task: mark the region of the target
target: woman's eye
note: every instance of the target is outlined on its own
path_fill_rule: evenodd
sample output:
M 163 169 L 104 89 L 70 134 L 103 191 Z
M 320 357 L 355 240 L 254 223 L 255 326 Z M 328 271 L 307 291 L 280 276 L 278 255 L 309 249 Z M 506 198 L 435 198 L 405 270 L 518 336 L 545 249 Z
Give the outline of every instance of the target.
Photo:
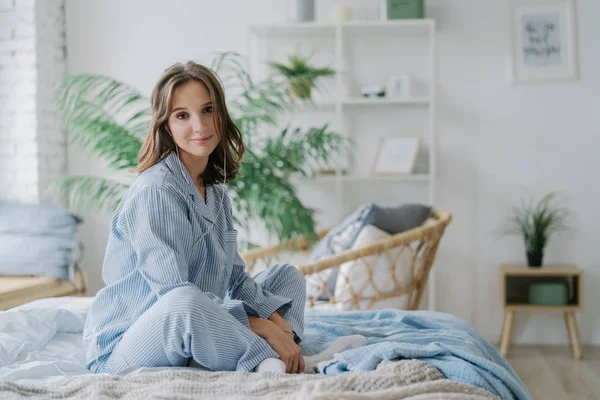
M 182 119 L 187 117 L 187 113 L 180 113 L 176 115 L 177 120 L 178 119 Z
M 212 113 L 213 111 L 213 106 L 208 106 L 204 108 L 204 112 L 207 113 Z

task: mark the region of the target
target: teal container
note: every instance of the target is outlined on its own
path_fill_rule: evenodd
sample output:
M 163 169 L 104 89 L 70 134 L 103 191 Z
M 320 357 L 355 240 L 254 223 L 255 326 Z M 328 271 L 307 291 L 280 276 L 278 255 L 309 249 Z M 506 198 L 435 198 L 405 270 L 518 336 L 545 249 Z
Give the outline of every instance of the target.
M 567 304 L 568 300 L 568 288 L 566 282 L 547 282 L 543 283 L 533 283 L 529 285 L 528 300 L 529 304 L 535 305 L 554 306 L 563 306 Z
M 412 19 L 420 19 L 424 18 L 424 0 L 380 0 L 380 10 L 381 14 L 380 16 L 382 20 Z

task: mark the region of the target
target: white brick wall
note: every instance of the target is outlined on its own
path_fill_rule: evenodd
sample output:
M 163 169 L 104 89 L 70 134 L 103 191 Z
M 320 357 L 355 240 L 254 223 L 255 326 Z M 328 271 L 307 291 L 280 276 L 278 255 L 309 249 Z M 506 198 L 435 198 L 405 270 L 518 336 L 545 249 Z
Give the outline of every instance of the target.
M 48 181 L 66 171 L 66 143 L 53 97 L 53 87 L 66 72 L 64 0 L 0 0 L 0 201 L 29 202 L 48 201 L 43 195 Z

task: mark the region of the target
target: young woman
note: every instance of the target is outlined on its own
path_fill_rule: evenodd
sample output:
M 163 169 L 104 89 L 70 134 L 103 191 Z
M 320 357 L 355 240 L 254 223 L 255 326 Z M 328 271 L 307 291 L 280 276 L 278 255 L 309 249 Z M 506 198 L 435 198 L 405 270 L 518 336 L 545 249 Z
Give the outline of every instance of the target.
M 230 201 L 223 184 L 235 178 L 245 149 L 240 132 L 228 114 L 223 91 L 217 78 L 207 67 L 191 62 L 173 65 L 163 73 L 153 90 L 151 98 L 152 123 L 139 155 L 138 177 L 125 194 L 113 217 L 103 265 L 103 276 L 106 286 L 97 293 L 86 320 L 84 336 L 88 369 L 93 372 L 118 373 L 130 367 L 185 366 L 193 362 L 212 370 L 230 371 L 235 370 L 297 373 L 314 371 L 317 362 L 332 357 L 335 352 L 364 344 L 364 338 L 343 337 L 319 355 L 303 358 L 300 347 L 304 327 L 305 283 L 303 274 L 291 265 L 275 265 L 253 278 L 246 273 L 244 263 L 237 251 L 236 232 L 233 227 Z

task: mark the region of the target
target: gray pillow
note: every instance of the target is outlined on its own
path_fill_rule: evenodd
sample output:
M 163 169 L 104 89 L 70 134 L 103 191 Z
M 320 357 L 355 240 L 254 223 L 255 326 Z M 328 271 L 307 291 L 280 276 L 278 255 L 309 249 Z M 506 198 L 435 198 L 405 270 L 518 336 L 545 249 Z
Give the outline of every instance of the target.
M 372 225 L 392 235 L 397 234 L 418 227 L 426 221 L 432 208 L 421 204 L 402 204 L 380 206 L 373 203 L 368 203 L 361 206 L 337 226 L 331 229 L 329 233 L 315 246 L 309 260 L 314 261 L 326 256 L 334 254 L 350 249 L 353 245 L 360 231 L 367 225 Z M 318 291 L 323 280 L 327 281 L 327 288 L 334 294 L 339 268 L 322 271 L 307 277 L 307 294 L 313 297 Z M 321 293 L 318 300 L 329 300 L 327 293 Z
M 404 205 L 390 205 L 382 206 L 374 205 L 373 210 L 372 220 L 371 224 L 384 231 L 392 235 L 406 231 L 422 225 L 427 219 L 431 211 L 431 207 L 420 204 L 406 204 Z

